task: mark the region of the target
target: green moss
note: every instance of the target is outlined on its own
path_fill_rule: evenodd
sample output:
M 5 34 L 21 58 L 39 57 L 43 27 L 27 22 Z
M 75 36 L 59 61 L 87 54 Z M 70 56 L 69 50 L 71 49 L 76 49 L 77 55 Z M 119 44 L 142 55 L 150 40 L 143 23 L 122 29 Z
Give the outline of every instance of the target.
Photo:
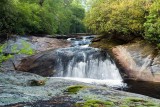
M 137 98 L 126 98 L 125 100 L 128 102 L 149 102 L 144 100 L 143 99 Z
M 158 105 L 158 104 L 151 102 L 146 102 L 148 103 L 143 104 L 144 106 L 151 107 L 157 107 Z M 160 105 L 158 106 L 160 107 Z
M 18 50 L 18 45 L 16 44 L 12 46 L 12 52 L 15 53 L 20 54 L 33 55 L 35 52 L 34 48 L 33 50 L 31 46 L 28 42 L 22 40 L 21 43 L 23 48 L 19 49 Z
M 80 85 L 74 85 L 69 87 L 64 91 L 67 92 L 69 94 L 78 94 L 76 93 L 82 89 L 86 88 L 86 86 Z
M 122 105 L 119 107 L 131 107 L 127 105 L 126 105 Z
M 0 64 L 5 61 L 6 61 L 11 58 L 14 56 L 9 54 L 9 55 L 0 54 Z
M 87 100 L 86 102 L 80 103 L 76 103 L 76 107 L 113 107 L 114 105 L 115 104 L 111 101 L 107 101 L 93 100 Z
M 140 98 L 126 98 L 124 101 L 125 104 L 130 106 L 143 107 L 159 107 L 160 105 L 156 103 L 150 101 L 144 100 Z
M 6 46 L 6 44 L 2 44 L 1 46 L 0 44 L 0 64 L 5 61 L 13 57 L 13 55 L 7 54 L 6 56 L 3 52 L 3 50 Z
M 128 97 L 128 98 L 116 100 L 108 100 L 108 101 L 97 99 L 87 99 L 83 101 L 85 102 L 78 102 L 74 105 L 77 107 L 160 107 L 160 105 L 157 103 L 142 99 L 143 98 L 134 98 L 134 97 L 132 98 Z

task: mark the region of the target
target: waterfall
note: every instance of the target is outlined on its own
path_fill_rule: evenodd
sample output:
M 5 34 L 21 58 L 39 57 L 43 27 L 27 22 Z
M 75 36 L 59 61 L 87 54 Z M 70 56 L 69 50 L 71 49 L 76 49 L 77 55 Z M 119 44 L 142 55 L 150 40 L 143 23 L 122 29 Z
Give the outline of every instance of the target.
M 80 80 L 85 79 L 87 79 L 87 81 L 89 81 L 88 79 L 98 80 L 99 81 L 109 80 L 122 81 L 122 79 L 118 69 L 116 66 L 115 62 L 112 59 L 109 54 L 96 48 L 88 47 L 91 40 L 91 39 L 86 37 L 84 38 L 80 39 L 82 40 L 69 39 L 72 43 L 72 47 L 66 48 L 62 48 L 57 50 L 56 53 L 57 59 L 55 67 L 56 71 L 58 71 L 57 74 L 53 75 L 56 77 L 60 77 L 75 78 L 80 78 Z

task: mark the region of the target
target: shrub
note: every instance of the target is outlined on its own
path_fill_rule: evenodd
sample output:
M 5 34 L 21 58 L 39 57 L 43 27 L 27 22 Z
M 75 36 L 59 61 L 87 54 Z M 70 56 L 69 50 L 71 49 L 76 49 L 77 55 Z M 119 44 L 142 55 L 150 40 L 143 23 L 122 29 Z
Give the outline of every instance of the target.
M 117 35 L 121 36 L 120 35 L 127 37 L 130 35 L 135 36 L 142 36 L 144 32 L 144 27 L 143 25 L 145 21 L 145 17 L 147 9 L 148 9 L 147 4 L 150 3 L 150 0 L 101 0 L 97 3 L 96 1 L 95 3 L 91 9 L 87 14 L 86 19 L 85 17 L 86 26 L 94 32 L 100 34 Z
M 146 22 L 144 24 L 145 30 L 145 34 L 144 38 L 152 42 L 157 44 L 158 47 L 160 47 L 160 2 L 159 0 L 155 0 L 151 6 L 149 10 L 149 15 L 146 16 Z

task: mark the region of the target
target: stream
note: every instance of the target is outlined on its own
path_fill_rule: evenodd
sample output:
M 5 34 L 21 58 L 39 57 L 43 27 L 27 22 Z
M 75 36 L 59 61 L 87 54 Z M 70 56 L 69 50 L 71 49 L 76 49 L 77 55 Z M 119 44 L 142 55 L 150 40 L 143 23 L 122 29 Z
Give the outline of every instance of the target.
M 96 85 L 107 86 L 112 87 L 115 89 L 119 90 L 124 91 L 141 94 L 160 99 L 160 84 L 156 83 L 142 82 L 137 81 L 123 80 L 123 79 L 120 74 L 121 71 L 119 70 L 114 61 L 107 52 L 97 48 L 90 47 L 89 45 L 90 45 L 92 40 L 95 36 L 90 35 L 92 36 L 85 36 L 77 38 L 70 38 L 67 40 L 71 42 L 71 46 L 66 48 L 59 48 L 54 51 L 54 56 L 57 58 L 53 58 L 54 60 L 53 67 L 55 71 L 53 78 L 57 78 L 69 80 L 79 81 L 84 83 L 88 83 Z M 9 53 L 12 45 L 17 44 L 18 48 L 22 48 L 23 42 L 28 40 L 29 39 L 22 37 L 24 38 L 19 38 L 14 44 L 14 41 L 10 41 L 6 52 Z M 33 43 L 27 42 L 27 43 L 31 44 L 32 47 L 36 48 Z M 51 64 L 52 66 L 52 60 L 50 59 Z M 50 39 L 46 39 L 47 42 Z M 42 42 L 39 44 L 43 44 Z M 46 66 L 41 66 L 44 67 Z
M 101 84 L 110 86 L 115 87 L 120 87 L 124 86 L 123 80 L 115 63 L 110 56 L 110 55 L 103 51 L 99 49 L 95 48 L 89 47 L 89 45 L 94 37 L 95 36 L 84 36 L 78 39 L 73 38 L 69 38 L 68 41 L 70 41 L 72 45 L 68 48 L 63 48 L 59 49 L 56 51 L 56 55 L 57 59 L 55 68 L 58 73 L 53 76 L 55 77 L 69 79 L 83 82 L 88 83 Z
M 96 48 L 89 47 L 89 45 L 94 37 L 95 36 L 84 36 L 78 39 L 74 38 L 69 38 L 68 41 L 70 41 L 72 45 L 68 48 L 61 48 L 57 50 L 56 55 L 57 59 L 55 67 L 58 72 L 58 73 L 54 75 L 54 78 L 60 78 L 78 81 L 86 83 L 89 83 L 98 85 L 109 86 L 114 88 L 115 89 L 145 95 L 156 98 L 160 98 L 160 85 L 146 82 L 138 82 L 126 80 L 123 80 L 120 74 L 120 72 L 115 63 L 108 53 Z
M 149 97 L 157 98 L 160 99 L 160 84 L 144 82 L 129 81 L 121 77 L 120 71 L 116 65 L 113 59 L 107 52 L 97 48 L 90 47 L 91 41 L 96 36 L 82 36 L 84 37 L 72 38 L 67 39 L 71 42 L 71 47 L 70 45 L 65 46 L 68 48 L 57 48 L 46 51 L 38 54 L 31 56 L 25 58 L 29 58 L 29 68 L 31 64 L 33 68 L 28 72 L 22 72 L 9 70 L 5 72 L 0 72 L 0 97 L 0 106 L 8 107 L 19 106 L 40 106 L 42 107 L 47 106 L 66 107 L 66 106 L 70 107 L 77 102 L 81 102 L 82 99 L 91 98 L 95 98 L 101 101 L 120 101 L 120 103 L 116 103 L 117 107 L 126 102 L 125 98 L 133 97 L 138 98 L 142 98 L 146 99 L 150 101 L 159 102 L 159 100 L 153 99 Z M 34 44 L 39 43 L 38 38 L 36 40 L 38 41 L 32 43 L 26 38 L 18 38 L 18 40 L 8 42 L 9 45 L 6 52 L 10 52 L 11 46 L 17 43 L 18 46 L 22 46 L 23 40 L 35 47 L 36 49 L 39 45 Z M 90 88 L 85 88 L 79 91 L 74 94 L 69 94 L 69 91 L 67 92 L 72 87 L 77 87 L 81 86 L 92 87 Z M 45 75 L 51 75 L 44 77 L 39 75 L 40 71 L 52 71 Z M 62 44 L 66 45 L 66 41 L 59 41 L 58 45 Z M 46 38 L 41 41 L 48 42 L 50 38 Z M 26 62 L 25 64 L 21 63 L 23 68 L 23 66 L 27 67 Z M 150 96 L 150 97 L 143 96 L 139 95 L 140 94 Z M 9 64 L 3 64 L 6 65 L 11 69 Z M 48 43 L 50 44 L 54 43 L 57 39 L 55 41 Z M 145 103 L 140 100 L 140 104 Z M 123 91 L 132 92 L 131 93 L 127 93 Z M 40 42 L 40 44 L 44 44 L 44 42 Z M 39 72 L 31 72 L 31 70 Z M 33 63 L 31 62 L 33 58 Z M 137 93 L 137 95 L 132 93 Z M 24 47 L 17 47 L 22 48 Z

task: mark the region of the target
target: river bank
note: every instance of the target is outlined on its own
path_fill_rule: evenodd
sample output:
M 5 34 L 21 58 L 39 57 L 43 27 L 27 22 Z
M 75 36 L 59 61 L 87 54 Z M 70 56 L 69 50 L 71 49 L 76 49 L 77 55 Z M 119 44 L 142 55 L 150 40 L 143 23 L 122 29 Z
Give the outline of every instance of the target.
M 122 73 L 124 73 L 124 76 L 126 76 L 126 78 L 138 81 L 143 81 L 156 82 L 160 82 L 160 77 L 159 73 L 160 69 L 159 51 L 156 47 L 156 46 L 148 42 L 141 38 L 136 38 L 130 41 L 126 42 L 124 42 L 121 40 L 118 41 L 118 39 L 112 39 L 100 37 L 97 39 L 99 39 L 98 41 L 94 40 L 93 39 L 93 44 L 91 44 L 91 46 L 103 49 L 104 50 L 108 50 L 108 51 L 112 56 L 114 58 L 119 69 L 121 69 Z
M 118 82 L 122 83 L 121 76 L 119 75 L 119 71 L 110 56 L 105 52 L 98 49 L 93 48 L 89 47 L 90 41 L 94 37 L 87 37 L 75 39 L 68 39 L 69 43 L 65 40 L 57 40 L 49 45 L 52 48 L 43 48 L 47 50 L 38 51 L 32 55 L 27 55 L 19 58 L 15 57 L 6 62 L 2 63 L 2 67 L 6 69 L 0 73 L 0 96 L 0 106 L 12 107 L 16 106 L 20 107 L 27 106 L 39 106 L 64 107 L 68 106 L 72 107 L 95 106 L 102 106 L 113 107 L 117 106 L 119 107 L 123 106 L 127 107 L 134 106 L 148 106 L 146 107 L 155 106 L 159 106 L 159 100 L 150 97 L 119 91 L 112 88 L 113 82 L 109 85 L 106 79 L 117 80 L 118 78 Z M 31 43 L 30 47 L 34 47 L 33 43 L 41 43 L 42 49 L 44 44 L 43 39 L 48 45 L 47 41 L 53 41 L 56 39 L 48 38 L 43 38 L 39 37 L 41 38 L 36 38 L 36 41 L 31 42 L 27 39 L 23 39 L 27 42 Z M 82 81 L 85 78 L 96 79 L 100 81 L 104 81 L 105 82 L 100 84 L 93 81 L 89 83 L 84 83 L 89 81 L 89 79 Z M 56 47 L 61 47 L 56 49 L 53 47 L 56 41 L 59 41 Z M 82 78 L 79 80 L 73 78 L 80 77 Z M 54 65 L 56 65 L 59 64 L 56 70 Z M 73 79 L 63 78 L 68 76 Z M 56 59 L 59 59 L 57 64 L 55 63 Z M 17 39 L 11 43 L 16 43 Z M 56 75 L 53 74 L 57 71 Z M 70 45 L 66 45 L 67 42 Z M 12 65 L 15 67 L 9 67 Z M 17 55 L 22 55 L 21 53 Z M 86 74 L 88 71 L 88 75 Z M 63 45 L 65 48 L 62 47 Z M 61 44 L 64 43 L 64 45 Z M 13 45 L 14 44 L 8 44 Z

